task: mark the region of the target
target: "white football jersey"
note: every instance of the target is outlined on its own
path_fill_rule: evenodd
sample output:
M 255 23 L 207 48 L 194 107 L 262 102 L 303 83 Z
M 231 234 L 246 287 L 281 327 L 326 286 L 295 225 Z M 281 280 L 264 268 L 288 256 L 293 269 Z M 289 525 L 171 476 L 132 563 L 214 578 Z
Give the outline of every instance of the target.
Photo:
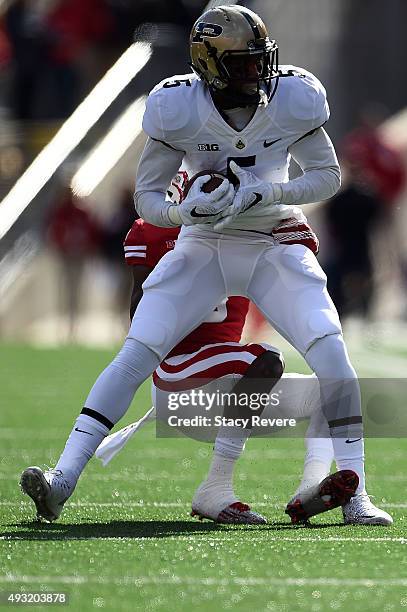
M 288 170 L 291 157 L 289 147 L 314 130 L 322 126 L 329 119 L 329 109 L 324 88 L 317 78 L 308 71 L 292 66 L 280 66 L 281 74 L 276 92 L 270 103 L 266 105 L 259 105 L 250 122 L 240 131 L 230 126 L 215 107 L 208 88 L 195 74 L 177 75 L 158 84 L 148 96 L 142 129 L 152 138 L 161 141 L 176 150 L 185 152 L 182 167 L 191 176 L 202 170 L 212 170 L 226 174 L 231 159 L 264 181 L 278 183 L 288 181 Z M 264 209 L 254 207 L 234 221 L 230 229 L 256 229 L 260 231 L 269 231 L 279 219 L 289 216 L 295 207 L 282 205 L 276 208 L 274 222 L 270 216 L 270 207 L 266 217 Z

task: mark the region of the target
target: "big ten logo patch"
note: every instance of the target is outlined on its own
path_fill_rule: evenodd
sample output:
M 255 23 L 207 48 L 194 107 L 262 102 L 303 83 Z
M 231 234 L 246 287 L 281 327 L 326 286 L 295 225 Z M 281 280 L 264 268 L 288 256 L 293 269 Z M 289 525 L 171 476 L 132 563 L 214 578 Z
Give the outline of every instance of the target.
M 219 151 L 220 149 L 219 145 L 215 143 L 213 144 L 198 144 L 198 150 L 201 151 Z

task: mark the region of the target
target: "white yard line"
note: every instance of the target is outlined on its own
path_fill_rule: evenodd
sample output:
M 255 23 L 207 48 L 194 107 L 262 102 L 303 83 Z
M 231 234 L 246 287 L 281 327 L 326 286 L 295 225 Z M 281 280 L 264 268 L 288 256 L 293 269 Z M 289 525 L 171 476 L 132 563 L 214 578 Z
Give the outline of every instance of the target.
M 277 532 L 273 532 L 273 537 L 275 537 L 273 544 L 283 542 L 338 543 L 350 542 L 355 543 L 389 543 L 407 545 L 407 538 L 399 537 L 358 537 L 322 536 L 302 536 L 302 531 L 298 530 L 295 537 L 276 536 Z M 190 535 L 162 534 L 167 539 L 174 539 L 174 541 L 185 541 L 191 544 L 200 541 L 208 543 L 214 546 L 226 543 L 225 536 L 235 537 L 236 531 L 232 530 L 229 531 L 223 530 L 218 532 L 219 537 L 215 537 L 210 533 L 191 533 Z M 138 536 L 134 537 L 130 535 L 116 536 L 99 536 L 75 535 L 71 538 L 77 541 L 98 541 L 103 542 L 128 540 L 143 541 L 150 541 L 156 538 L 148 536 L 142 537 Z M 266 535 L 269 535 L 270 531 L 266 529 L 261 532 L 252 531 L 250 534 L 250 543 L 258 542 L 264 544 Z M 22 541 L 26 542 L 27 538 L 25 533 L 14 532 L 11 536 L 0 536 L 0 541 Z M 42 537 L 35 541 L 47 541 L 46 534 L 46 529 L 39 533 Z M 58 531 L 50 531 L 51 540 L 54 534 L 58 535 Z M 64 531 L 63 534 L 69 540 L 69 531 Z M 76 527 L 81 528 L 80 523 Z
M 86 501 L 70 502 L 68 507 L 80 508 L 81 507 L 95 507 L 110 507 L 114 508 L 133 507 L 141 508 L 146 507 L 153 507 L 166 508 L 177 507 L 181 508 L 190 506 L 188 501 L 183 502 L 163 501 L 159 502 L 141 501 L 128 501 L 124 500 L 119 502 L 94 502 Z M 288 500 L 285 500 L 280 502 L 268 501 L 251 502 L 253 507 L 270 507 L 279 508 L 285 506 Z M 0 501 L 0 506 L 14 507 L 17 506 L 30 506 L 32 502 L 26 499 L 22 499 L 18 501 Z M 397 503 L 378 502 L 381 508 L 407 509 L 407 502 Z
M 144 482 L 149 482 L 162 481 L 169 478 L 173 479 L 176 478 L 178 482 L 188 482 L 192 483 L 193 478 L 188 470 L 183 473 L 177 473 L 164 470 L 153 473 L 147 472 L 127 471 L 112 472 L 106 471 L 99 473 L 94 473 L 88 477 L 90 481 L 110 482 L 115 481 L 122 483 L 128 481 L 134 485 L 137 481 Z M 407 473 L 403 474 L 370 474 L 368 478 L 372 481 L 403 482 L 407 481 Z M 18 482 L 22 471 L 11 473 L 4 467 L 0 467 L 0 480 L 6 480 Z M 298 473 L 294 474 L 285 473 L 281 475 L 272 476 L 276 482 L 283 481 L 299 482 L 300 478 Z M 257 474 L 248 475 L 246 472 L 246 481 L 254 483 L 264 483 L 264 476 Z
M 407 538 L 399 537 L 351 537 L 329 536 L 326 537 L 322 536 L 302 536 L 299 532 L 299 537 L 284 537 L 278 538 L 278 541 L 283 541 L 296 542 L 300 540 L 310 542 L 389 542 L 394 543 L 407 544 Z
M 123 508 L 123 506 L 130 507 L 164 507 L 162 508 L 171 507 L 188 507 L 188 502 L 183 503 L 181 502 L 146 502 L 124 501 L 120 502 L 73 502 L 69 504 L 69 507 L 89 507 L 93 508 L 100 507 L 114 507 Z M 23 498 L 22 500 L 17 502 L 7 501 L 0 501 L 0 506 L 17 506 L 22 505 L 30 506 L 32 502 Z
M 141 473 L 137 472 L 131 473 L 101 473 L 92 475 L 91 480 L 93 481 L 106 482 L 112 482 L 116 481 L 121 483 L 126 482 L 130 482 L 133 484 L 138 481 L 143 482 L 151 482 L 168 480 L 170 478 L 176 478 L 178 482 L 191 482 L 191 476 L 186 473 L 183 474 L 177 473 L 177 475 L 164 471 L 153 474 L 151 473 Z M 7 471 L 2 472 L 0 469 L 0 480 L 9 480 L 18 484 L 22 472 L 9 474 Z M 251 479 L 253 483 L 261 480 L 261 477 Z M 291 475 L 287 477 L 296 478 L 298 481 L 298 476 Z
M 154 436 L 149 442 L 149 447 L 145 449 L 137 448 L 134 445 L 131 449 L 131 460 L 142 460 L 146 465 L 149 460 L 167 459 L 180 462 L 185 458 L 182 455 L 182 449 L 179 447 L 173 450 L 167 448 L 157 447 L 157 440 Z M 293 449 L 289 450 L 267 449 L 262 450 L 246 449 L 245 456 L 249 460 L 257 459 L 262 460 L 275 460 L 279 459 L 290 460 L 300 460 L 304 458 L 305 451 L 300 448 L 297 450 Z M 33 448 L 17 446 L 19 448 L 8 449 L 6 454 L 8 460 L 16 458 L 20 460 L 26 457 L 33 457 Z M 208 445 L 208 449 L 201 447 L 194 452 L 190 452 L 188 458 L 192 462 L 201 462 L 210 458 L 212 454 L 212 448 Z M 391 460 L 396 458 L 403 459 L 404 455 L 402 451 L 392 451 Z M 52 444 L 50 444 L 47 452 L 53 452 Z M 299 438 L 299 447 L 303 443 L 302 438 Z M 37 434 L 33 433 L 33 437 Z
M 15 574 L 10 573 L 0 577 L 0 583 L 7 584 L 62 584 L 71 585 L 90 584 L 101 584 L 121 586 L 139 586 L 152 584 L 185 585 L 230 586 L 236 585 L 243 586 L 309 586 L 313 587 L 336 586 L 363 587 L 370 588 L 380 586 L 403 587 L 407 586 L 407 578 L 390 578 L 386 579 L 366 578 L 343 579 L 331 577 L 309 578 L 285 578 L 263 577 L 206 578 L 179 576 L 125 576 L 121 578 L 114 578 L 107 576 L 94 577 L 90 576 L 51 576 L 43 575 L 35 576 Z

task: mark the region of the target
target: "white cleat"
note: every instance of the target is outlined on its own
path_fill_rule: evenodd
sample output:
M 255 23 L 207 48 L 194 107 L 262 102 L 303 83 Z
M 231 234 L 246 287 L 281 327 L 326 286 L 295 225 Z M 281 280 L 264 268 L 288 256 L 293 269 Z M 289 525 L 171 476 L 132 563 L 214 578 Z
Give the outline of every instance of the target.
M 251 510 L 250 506 L 237 500 L 232 489 L 224 487 L 214 486 L 208 486 L 205 481 L 197 490 L 192 501 L 192 509 L 191 516 L 196 516 L 201 520 L 205 518 L 223 524 L 266 524 L 267 520 L 261 515 Z
M 44 471 L 40 467 L 32 466 L 23 471 L 20 481 L 20 485 L 23 492 L 31 497 L 35 504 L 37 512 L 37 518 L 41 518 L 49 522 L 56 520 L 60 515 L 63 509 L 64 504 L 73 492 L 73 488 L 71 487 L 61 471 L 51 469 Z
M 239 501 L 237 501 L 227 506 L 220 513 L 204 513 L 196 507 L 192 507 L 191 515 L 192 517 L 197 516 L 201 521 L 205 518 L 221 524 L 267 524 L 267 519 L 258 513 L 251 510 L 250 506 Z
M 342 509 L 343 511 L 344 523 L 351 525 L 378 525 L 387 526 L 393 524 L 393 520 L 391 515 L 375 506 L 366 492 L 353 496 L 348 503 L 344 505 Z

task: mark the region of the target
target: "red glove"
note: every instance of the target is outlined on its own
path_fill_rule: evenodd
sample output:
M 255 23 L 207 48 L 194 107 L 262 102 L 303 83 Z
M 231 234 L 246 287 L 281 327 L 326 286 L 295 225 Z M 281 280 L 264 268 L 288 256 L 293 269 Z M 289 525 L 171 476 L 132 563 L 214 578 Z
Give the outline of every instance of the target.
M 316 234 L 306 222 L 301 222 L 292 217 L 287 219 L 283 219 L 272 231 L 272 235 L 278 244 L 300 244 L 307 247 L 316 255 L 319 253 L 319 241 Z

